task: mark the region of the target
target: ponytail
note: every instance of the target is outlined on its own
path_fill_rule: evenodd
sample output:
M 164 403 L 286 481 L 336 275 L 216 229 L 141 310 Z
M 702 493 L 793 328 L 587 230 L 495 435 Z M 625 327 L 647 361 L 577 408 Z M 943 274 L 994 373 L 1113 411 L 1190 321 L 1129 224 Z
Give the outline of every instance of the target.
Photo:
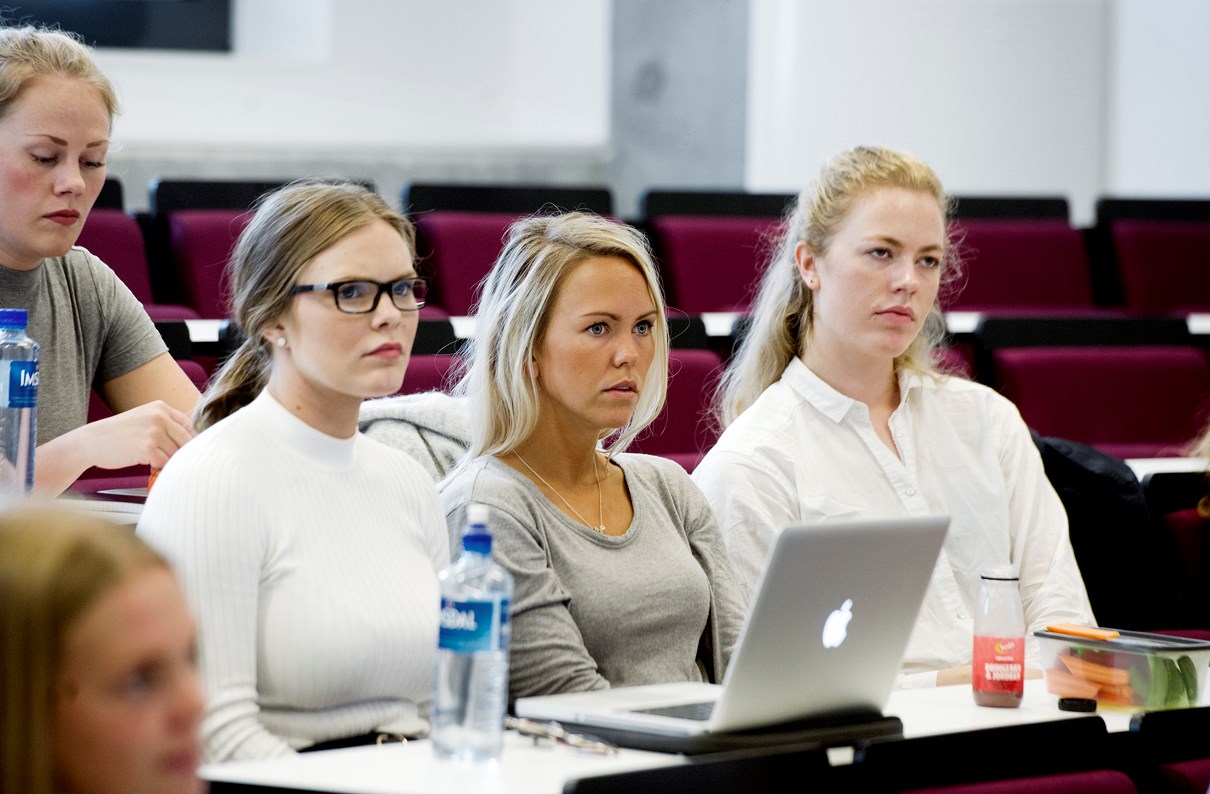
M 244 340 L 214 376 L 195 410 L 192 418 L 195 431 L 200 432 L 249 404 L 261 393 L 268 383 L 270 368 L 270 361 L 263 339 L 249 339 Z

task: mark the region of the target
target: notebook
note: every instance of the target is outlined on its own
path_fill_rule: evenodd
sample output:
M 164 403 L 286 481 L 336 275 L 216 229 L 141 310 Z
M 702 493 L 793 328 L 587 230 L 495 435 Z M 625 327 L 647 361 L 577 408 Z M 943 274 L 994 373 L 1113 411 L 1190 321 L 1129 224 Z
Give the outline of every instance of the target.
M 722 685 L 685 682 L 521 698 L 514 703 L 517 716 L 631 733 L 688 737 L 759 729 L 811 720 L 842 720 L 848 715 L 880 715 L 890 693 L 949 524 L 948 516 L 829 522 L 788 527 L 775 537 Z

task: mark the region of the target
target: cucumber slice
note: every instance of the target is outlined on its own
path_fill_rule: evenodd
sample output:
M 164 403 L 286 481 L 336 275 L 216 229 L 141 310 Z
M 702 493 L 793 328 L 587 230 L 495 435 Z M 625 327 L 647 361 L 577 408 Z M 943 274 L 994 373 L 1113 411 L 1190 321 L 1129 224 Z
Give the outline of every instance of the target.
M 1198 685 L 1198 672 L 1191 658 L 1187 655 L 1183 655 L 1177 661 L 1178 668 L 1182 676 L 1188 700 L 1189 706 L 1195 706 L 1199 704 Z
M 1188 705 L 1186 690 L 1183 677 L 1176 661 L 1170 658 L 1164 657 L 1163 661 L 1166 669 L 1168 680 L 1168 691 L 1164 703 L 1164 708 L 1182 708 Z
M 1163 708 L 1167 698 L 1168 688 L 1168 672 L 1163 659 L 1156 656 L 1148 656 L 1150 679 L 1146 704 L 1146 708 L 1153 709 Z

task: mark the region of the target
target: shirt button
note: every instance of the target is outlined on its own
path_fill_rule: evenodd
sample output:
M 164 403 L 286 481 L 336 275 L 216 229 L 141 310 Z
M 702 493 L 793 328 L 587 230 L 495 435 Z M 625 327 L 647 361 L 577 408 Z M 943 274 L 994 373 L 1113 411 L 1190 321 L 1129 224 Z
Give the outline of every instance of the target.
M 910 497 L 916 495 L 916 490 L 913 488 L 907 488 L 904 493 L 908 496 Z

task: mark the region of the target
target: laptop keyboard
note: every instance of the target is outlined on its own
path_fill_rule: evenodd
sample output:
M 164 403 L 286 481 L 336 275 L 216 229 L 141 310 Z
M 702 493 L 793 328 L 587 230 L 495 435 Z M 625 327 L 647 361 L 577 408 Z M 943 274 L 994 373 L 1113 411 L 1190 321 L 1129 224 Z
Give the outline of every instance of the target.
M 709 719 L 715 706 L 716 701 L 706 701 L 662 707 L 635 710 L 636 713 L 648 714 L 686 719 L 698 721 L 705 721 Z

